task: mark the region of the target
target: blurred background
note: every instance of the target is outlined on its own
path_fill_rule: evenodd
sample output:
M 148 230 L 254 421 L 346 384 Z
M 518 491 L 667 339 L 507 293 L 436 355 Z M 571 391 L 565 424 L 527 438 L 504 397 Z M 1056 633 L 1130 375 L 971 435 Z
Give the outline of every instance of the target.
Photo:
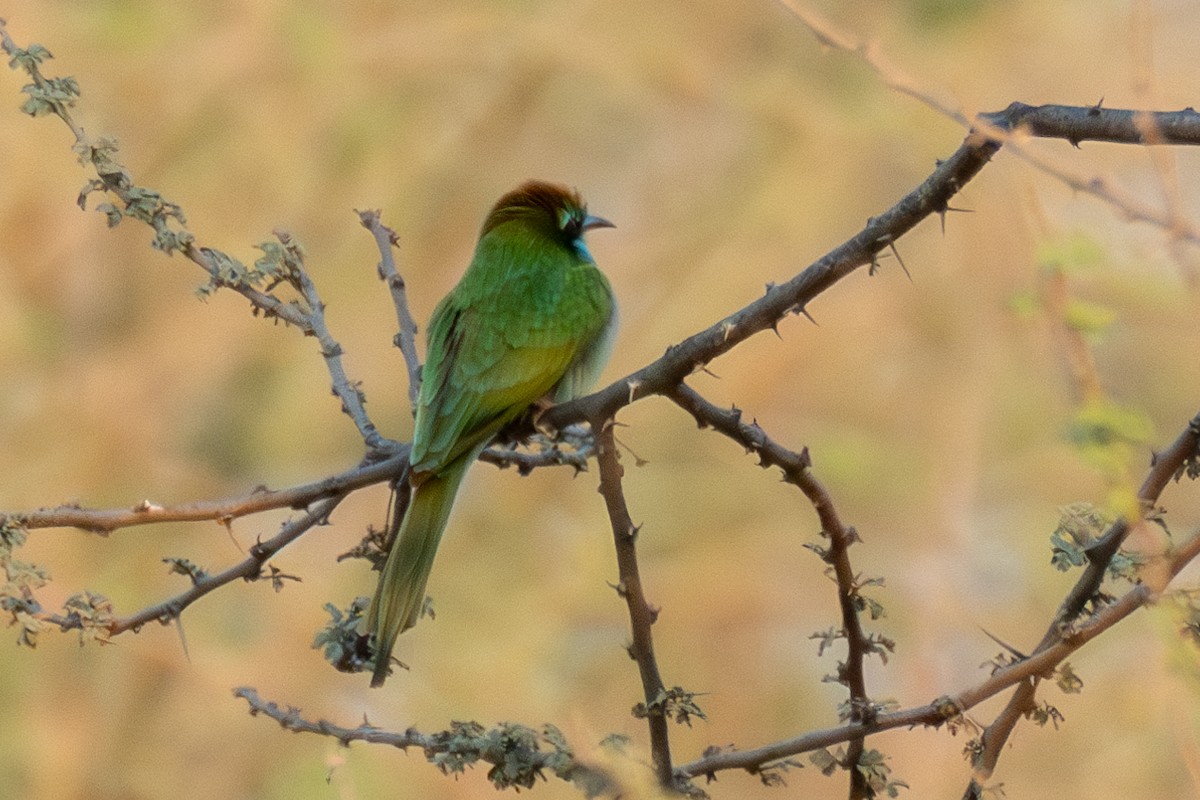
M 421 324 L 467 265 L 483 215 L 500 194 L 533 175 L 576 185 L 617 230 L 596 232 L 590 246 L 622 302 L 622 332 L 605 380 L 618 379 L 797 272 L 898 200 L 958 146 L 965 131 L 884 82 L 855 57 L 823 48 L 787 10 L 771 1 L 376 2 L 9 0 L 1 11 L 17 44 L 42 43 L 56 56 L 46 74 L 76 76 L 84 92 L 76 116 L 90 133 L 115 135 L 134 178 L 182 206 L 199 241 L 251 263 L 254 244 L 285 228 L 303 243 L 352 377 L 362 381 L 374 421 L 391 437 L 408 438 L 411 422 L 390 297 L 375 276 L 376 249 L 352 209 L 377 207 L 401 238 L 397 256 Z M 868 670 L 871 695 L 914 706 L 981 681 L 998 649 L 981 628 L 1023 649 L 1036 643 L 1073 578 L 1051 568 L 1049 537 L 1068 503 L 1118 506 L 1144 472 L 1152 449 L 1173 440 L 1200 406 L 1195 248 L 1175 248 L 1163 230 L 1135 223 L 1004 151 L 954 202 L 970 212 L 927 221 L 898 244 L 912 280 L 889 258 L 875 277 L 859 271 L 809 306 L 817 326 L 799 317 L 747 342 L 689 383 L 717 404 L 738 404 L 784 446 L 809 449 L 844 518 L 862 533 L 855 569 L 885 578 L 886 618 L 868 626 L 897 641 L 895 657 Z M 51 632 L 32 651 L 0 638 L 0 796 L 32 798 L 492 798 L 484 768 L 449 780 L 416 753 L 284 732 L 229 694 L 235 685 L 343 724 L 438 731 L 454 720 L 555 722 L 585 757 L 611 732 L 645 753 L 644 726 L 628 714 L 641 688 L 623 648 L 628 629 L 595 471 L 541 470 L 527 478 L 479 464 L 460 498 L 429 587 L 439 614 L 402 638 L 397 654 L 412 667 L 379 690 L 330 668 L 310 643 L 328 613 L 375 586 L 364 561 L 334 561 L 385 515 L 386 489 L 363 490 L 272 562 L 302 583 L 229 585 L 190 608 L 179 631 L 154 625 L 102 648 Z M 60 121 L 21 115 L 23 75 L 5 70 L 0 80 L 0 444 L 6 466 L 0 508 L 167 504 L 311 481 L 355 464 L 363 446 L 334 399 L 314 341 L 251 316 L 246 302 L 228 291 L 199 302 L 200 269 L 150 249 L 151 232 L 130 220 L 110 232 L 102 214 L 75 205 L 85 180 Z M 664 608 L 655 632 L 664 680 L 698 692 L 708 719 L 674 731 L 675 759 L 688 762 L 710 744 L 747 748 L 835 723 L 842 687 L 823 682 L 843 650 L 818 655 L 810 634 L 837 624 L 835 591 L 805 543 L 817 540 L 817 519 L 799 492 L 661 399 L 622 410 L 620 439 L 647 464 L 624 460 L 649 597 Z M 812 2 L 853 36 L 873 41 L 917 83 L 973 114 L 1019 102 L 1175 109 L 1194 104 L 1200 17 L 1190 1 Z M 1094 641 L 1071 661 L 1086 684 L 1081 695 L 1042 694 L 1066 716 L 1058 731 L 1021 724 L 995 776 L 1011 797 L 1154 798 L 1200 795 L 1200 661 L 1163 603 Z M 85 587 L 109 597 L 124 615 L 184 589 L 160 559 L 179 556 L 218 571 L 287 518 L 282 513 L 217 524 L 140 527 L 102 538 L 71 530 L 34 531 L 20 555 L 53 573 L 41 599 L 51 608 Z M 1176 211 L 1200 219 L 1197 152 L 1033 141 L 1039 156 L 1161 207 L 1177 171 Z M 1069 435 L 1081 401 L 1048 285 L 1104 318 L 1082 326 L 1105 397 L 1135 415 L 1131 441 L 1098 456 Z M 894 731 L 871 739 L 915 797 L 958 797 L 969 774 L 958 739 L 943 731 Z M 722 773 L 713 797 L 844 796 L 845 780 L 808 768 L 787 774 L 788 789 L 766 789 L 750 774 Z M 1177 538 L 1197 532 L 1200 492 L 1186 481 L 1163 496 Z M 579 796 L 555 780 L 533 790 L 539 799 Z M 1134 543 L 1152 554 L 1166 545 L 1151 532 Z M 988 723 L 1002 697 L 972 714 Z

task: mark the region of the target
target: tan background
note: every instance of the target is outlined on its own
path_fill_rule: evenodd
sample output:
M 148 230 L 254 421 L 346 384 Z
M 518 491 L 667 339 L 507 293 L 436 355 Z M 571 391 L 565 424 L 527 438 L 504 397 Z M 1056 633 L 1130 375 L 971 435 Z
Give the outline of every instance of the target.
M 389 297 L 374 276 L 375 250 L 351 209 L 378 206 L 401 237 L 399 259 L 421 323 L 467 262 L 482 215 L 499 194 L 531 175 L 573 183 L 619 228 L 592 236 L 592 249 L 622 300 L 623 330 L 606 378 L 614 380 L 787 278 L 896 201 L 960 143 L 961 128 L 895 92 L 852 56 L 824 51 L 795 19 L 772 1 L 206 3 L 9 1 L 2 10 L 18 43 L 43 42 L 57 57 L 47 72 L 77 76 L 84 93 L 77 115 L 90 132 L 115 134 L 134 177 L 182 205 L 201 241 L 253 261 L 251 245 L 283 226 L 303 242 L 353 377 L 363 380 L 373 418 L 390 436 L 407 437 L 410 425 Z M 1123 484 L 1083 459 L 1064 436 L 1075 402 L 1052 319 L 1014 312 L 1014 300 L 1038 288 L 1038 251 L 1083 236 L 1096 255 L 1070 278 L 1073 294 L 1113 308 L 1117 320 L 1094 349 L 1106 390 L 1153 421 L 1156 444 L 1171 440 L 1200 406 L 1197 303 L 1163 237 L 1002 153 L 955 203 L 974 212 L 926 222 L 899 244 L 913 282 L 889 260 L 876 278 L 859 272 L 810 307 L 820 327 L 795 318 L 716 362 L 691 384 L 716 402 L 739 404 L 785 446 L 808 446 L 844 517 L 864 535 L 855 567 L 886 578 L 887 619 L 871 627 L 899 641 L 894 661 L 868 669 L 871 694 L 913 706 L 980 680 L 997 649 L 980 627 L 1026 648 L 1036 641 L 1071 579 L 1050 569 L 1048 538 L 1063 504 L 1103 500 Z M 468 481 L 429 586 L 440 614 L 402 639 L 399 655 L 413 666 L 379 691 L 331 669 L 309 646 L 329 600 L 342 605 L 374 584 L 362 562 L 333 562 L 384 514 L 384 489 L 362 492 L 274 562 L 304 580 L 275 595 L 266 584 L 231 584 L 185 613 L 187 656 L 174 629 L 152 626 L 102 649 L 51 633 L 32 651 L 0 643 L 0 796 L 39 798 L 491 798 L 483 769 L 451 782 L 413 753 L 284 733 L 229 695 L 237 684 L 341 722 L 438 731 L 454 720 L 557 722 L 584 753 L 610 731 L 645 737 L 628 712 L 641 690 L 623 649 L 628 622 L 614 593 L 615 563 L 594 475 L 545 470 L 528 479 L 480 465 Z M 0 439 L 5 466 L 0 508 L 21 509 L 73 500 L 93 507 L 175 502 L 308 481 L 354 464 L 362 446 L 333 399 L 313 341 L 251 317 L 240 297 L 193 298 L 203 276 L 191 263 L 150 251 L 148 230 L 128 221 L 113 231 L 74 204 L 85 178 L 59 121 L 19 115 L 21 75 L 4 72 L 0 87 Z M 836 663 L 807 637 L 836 623 L 835 593 L 811 552 L 816 519 L 800 495 L 665 401 L 650 399 L 621 412 L 622 440 L 650 463 L 626 479 L 651 600 L 665 607 L 656 634 L 665 681 L 699 691 L 710 720 L 673 732 L 676 758 L 689 761 L 710 743 L 749 747 L 833 723 L 841 688 L 819 681 Z M 1160 108 L 1194 105 L 1200 18 L 1191 2 L 949 2 L 833 3 L 837 24 L 878 44 L 922 84 L 972 110 L 996 110 L 1013 101 L 1137 106 L 1147 36 Z M 1136 616 L 1072 660 L 1087 684 L 1082 696 L 1044 695 L 1067 716 L 1061 731 L 1021 726 L 996 776 L 1012 797 L 1182 797 L 1200 794 L 1197 651 L 1179 646 L 1174 617 L 1154 610 Z M 202 523 L 124 530 L 105 540 L 74 531 L 36 531 L 22 555 L 52 570 L 48 605 L 86 586 L 130 612 L 184 588 L 159 559 L 182 555 L 214 571 L 242 557 L 222 527 Z M 872 740 L 918 797 L 958 797 L 967 775 L 961 735 L 896 731 Z M 1160 202 L 1160 182 L 1144 149 L 1044 142 L 1036 150 L 1087 175 L 1105 175 L 1149 202 Z M 845 783 L 805 768 L 776 791 L 743 774 L 722 774 L 714 797 L 843 796 Z M 1165 497 L 1177 535 L 1195 531 L 1200 515 L 1197 486 L 1184 483 Z M 1186 212 L 1197 219 L 1198 153 L 1178 149 Z M 241 548 L 275 531 L 282 514 L 236 522 Z M 577 796 L 555 781 L 534 790 L 540 799 Z M 1148 445 L 1131 451 L 1129 475 L 1145 469 Z

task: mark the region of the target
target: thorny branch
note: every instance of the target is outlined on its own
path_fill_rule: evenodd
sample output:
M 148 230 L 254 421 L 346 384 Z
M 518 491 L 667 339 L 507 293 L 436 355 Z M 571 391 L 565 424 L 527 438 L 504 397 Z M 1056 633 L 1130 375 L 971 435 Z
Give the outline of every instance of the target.
M 1029 658 L 997 671 L 981 683 L 952 695 L 943 696 L 925 705 L 878 714 L 871 725 L 853 724 L 834 728 L 811 731 L 796 737 L 753 749 L 715 753 L 677 767 L 677 775 L 689 779 L 731 769 L 755 770 L 767 763 L 887 730 L 917 726 L 938 726 L 958 718 L 972 707 L 1015 685 L 1050 673 L 1079 648 L 1154 599 L 1154 591 L 1144 584 L 1138 584 L 1116 601 L 1106 606 L 1074 630 L 1071 636 Z M 1172 578 L 1200 554 L 1200 532 L 1169 556 L 1167 567 Z
M 701 427 L 711 427 L 743 445 L 747 451 L 758 454 L 761 467 L 776 466 L 783 470 L 786 481 L 799 487 L 814 508 L 821 524 L 821 535 L 830 539 L 828 548 L 813 547 L 832 571 L 837 586 L 842 629 L 848 648 L 846 661 L 839 664 L 837 677 L 851 692 L 847 720 L 853 723 L 868 723 L 878 711 L 867 694 L 863 665 L 867 655 L 880 649 L 864 632 L 860 617 L 862 600 L 858 576 L 854 573 L 849 556 L 849 546 L 860 540 L 856 530 L 843 523 L 825 486 L 812 474 L 810 458 L 807 449 L 797 453 L 781 446 L 768 437 L 756 421 L 749 424 L 742 421 L 740 408 L 722 409 L 712 404 L 685 383 L 681 383 L 667 396 L 694 417 Z M 870 791 L 864 773 L 856 768 L 864 751 L 864 738 L 851 738 L 842 767 L 849 770 L 851 780 L 849 794 L 851 800 L 867 797 Z
M 657 619 L 658 610 L 651 607 L 646 598 L 637 559 L 636 541 L 639 531 L 630 518 L 622 488 L 623 469 L 620 463 L 611 420 L 593 419 L 592 425 L 597 437 L 597 457 L 600 475 L 599 488 L 609 516 L 617 555 L 619 581 L 616 588 L 619 595 L 626 601 L 631 624 L 632 639 L 629 649 L 630 656 L 636 661 L 642 681 L 654 772 L 663 788 L 672 786 L 673 779 L 666 709 L 663 701 L 666 691 L 656 662 L 651 627 Z
M 995 119 L 998 114 L 983 114 L 974 119 L 954 103 L 935 97 L 883 56 L 874 44 L 862 42 L 839 30 L 817 13 L 793 0 L 781 0 L 783 4 L 810 30 L 822 45 L 856 56 L 869 66 L 889 88 L 913 98 L 965 128 L 978 127 L 989 136 L 1003 142 L 1010 151 L 1040 171 L 1055 178 L 1075 191 L 1094 197 L 1114 208 L 1127 220 L 1148 223 L 1164 229 L 1175 243 L 1185 242 L 1200 246 L 1200 229 L 1179 212 L 1179 203 L 1169 201 L 1166 210 L 1155 209 L 1100 176 L 1086 176 L 1052 163 L 1024 146 L 1028 136 L 1063 139 L 1075 145 L 1087 140 L 1147 144 L 1200 144 L 1200 115 L 1190 108 L 1175 112 L 1116 111 L 1102 108 L 1102 104 L 1085 107 L 1042 106 L 1038 108 L 1017 103 L 1000 113 L 1005 119 Z
M 1110 563 L 1131 531 L 1131 522 L 1123 517 L 1112 524 L 1104 534 L 1085 549 L 1089 563 L 1061 604 L 1047 631 L 1034 651 L 1034 655 L 1044 652 L 1071 636 L 1076 621 L 1096 596 Z M 1143 514 L 1148 514 L 1155 508 L 1160 494 L 1188 460 L 1195 458 L 1200 446 L 1200 412 L 1165 450 L 1154 457 L 1151 467 L 1138 492 Z M 1032 703 L 1037 681 L 1032 680 L 1019 688 L 994 723 L 986 728 L 981 738 L 981 747 L 974 757 L 972 785 L 976 786 L 991 776 L 1015 723 Z

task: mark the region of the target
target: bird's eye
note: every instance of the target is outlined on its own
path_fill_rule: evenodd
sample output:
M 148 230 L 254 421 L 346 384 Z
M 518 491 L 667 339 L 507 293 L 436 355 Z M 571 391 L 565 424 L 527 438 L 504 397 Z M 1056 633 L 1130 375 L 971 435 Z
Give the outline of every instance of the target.
M 583 217 L 585 216 L 576 210 L 564 208 L 558 211 L 560 229 L 568 236 L 572 238 L 578 237 L 582 232 Z

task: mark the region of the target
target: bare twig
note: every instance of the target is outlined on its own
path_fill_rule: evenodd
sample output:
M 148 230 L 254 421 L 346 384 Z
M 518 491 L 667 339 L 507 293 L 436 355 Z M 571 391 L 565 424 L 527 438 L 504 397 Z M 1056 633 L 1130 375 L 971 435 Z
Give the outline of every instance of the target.
M 380 260 L 377 266 L 378 276 L 387 283 L 392 296 L 397 317 L 398 329 L 394 342 L 403 355 L 408 376 L 408 391 L 410 402 L 415 408 L 420 387 L 422 367 L 416 344 L 417 326 L 412 316 L 407 299 L 406 284 L 396 265 L 392 249 L 398 245 L 398 238 L 394 230 L 382 223 L 380 210 L 358 210 L 358 214 L 362 225 L 372 233 L 380 254 Z
M 547 466 L 566 465 L 573 467 L 577 473 L 587 471 L 588 462 L 596 450 L 593 444 L 589 443 L 573 450 L 565 450 L 552 446 L 536 451 L 528 451 L 495 447 L 484 450 L 480 456 L 480 461 L 492 464 L 502 469 L 515 467 L 520 474 L 527 475 L 535 468 Z

